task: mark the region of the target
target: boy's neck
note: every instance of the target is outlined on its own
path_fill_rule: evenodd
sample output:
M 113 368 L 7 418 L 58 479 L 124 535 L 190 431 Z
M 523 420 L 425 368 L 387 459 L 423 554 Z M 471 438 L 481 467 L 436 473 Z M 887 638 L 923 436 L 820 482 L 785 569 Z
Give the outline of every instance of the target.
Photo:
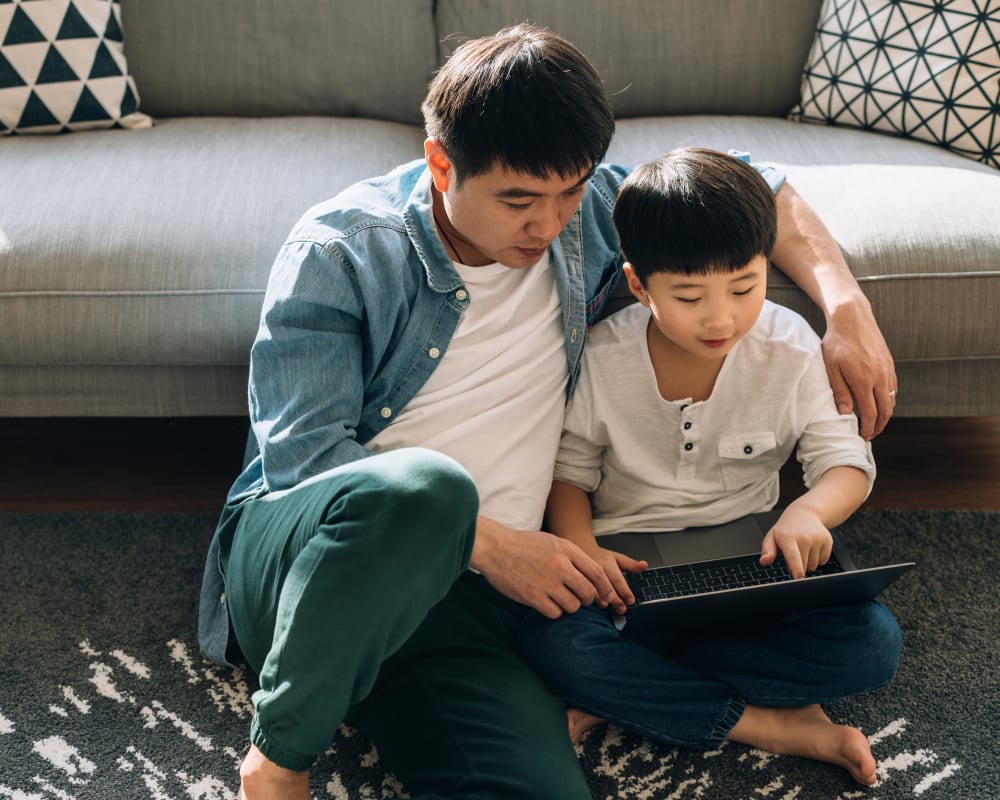
M 701 358 L 679 347 L 660 333 L 653 320 L 650 319 L 646 332 L 648 351 L 660 395 L 665 401 L 675 401 L 689 399 L 693 402 L 707 400 L 711 395 L 725 359 L 707 359 Z

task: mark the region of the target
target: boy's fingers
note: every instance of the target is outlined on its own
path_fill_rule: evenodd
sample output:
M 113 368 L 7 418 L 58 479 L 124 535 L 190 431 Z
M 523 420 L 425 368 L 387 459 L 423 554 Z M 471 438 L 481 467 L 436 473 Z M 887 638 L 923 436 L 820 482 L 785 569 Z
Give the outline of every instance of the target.
M 641 572 L 648 568 L 648 562 L 641 560 L 637 560 L 622 553 L 614 552 L 615 558 L 620 569 L 631 572 Z
M 762 542 L 760 564 L 766 567 L 773 562 L 777 555 L 777 549 L 774 543 L 774 538 L 773 533 L 769 531 L 765 536 Z
M 802 578 L 805 574 L 805 567 L 801 553 L 797 547 L 789 547 L 787 550 L 783 550 L 786 565 L 789 572 L 793 578 Z

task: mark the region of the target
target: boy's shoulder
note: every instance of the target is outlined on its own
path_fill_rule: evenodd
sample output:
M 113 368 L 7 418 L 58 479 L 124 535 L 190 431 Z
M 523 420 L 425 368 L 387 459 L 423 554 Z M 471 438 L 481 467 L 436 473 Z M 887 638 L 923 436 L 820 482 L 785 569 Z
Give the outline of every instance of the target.
M 647 308 L 637 302 L 633 302 L 598 322 L 589 331 L 585 353 L 589 351 L 615 347 L 622 344 L 635 342 L 645 333 L 650 314 Z
M 760 348 L 800 351 L 804 354 L 811 355 L 821 350 L 821 339 L 805 318 L 791 309 L 766 299 L 756 323 L 746 338 Z

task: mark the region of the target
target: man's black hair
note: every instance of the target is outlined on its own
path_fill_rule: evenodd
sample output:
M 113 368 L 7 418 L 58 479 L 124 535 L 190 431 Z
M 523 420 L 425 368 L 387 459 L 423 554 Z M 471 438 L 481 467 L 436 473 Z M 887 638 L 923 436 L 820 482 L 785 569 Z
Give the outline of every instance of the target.
M 738 271 L 760 253 L 770 258 L 776 236 L 776 207 L 772 190 L 757 170 L 738 158 L 718 151 L 701 148 L 680 148 L 636 168 L 622 184 L 615 205 L 613 216 L 623 254 L 643 285 L 653 273 L 702 274 L 720 271 Z
M 439 141 L 455 168 L 458 181 L 487 172 L 495 166 L 541 178 L 555 174 L 564 179 L 592 170 L 604 157 L 614 132 L 614 118 L 603 82 L 590 62 L 569 41 L 551 31 L 524 23 L 501 31 L 492 37 L 470 40 L 459 47 L 433 79 L 422 107 L 427 135 Z

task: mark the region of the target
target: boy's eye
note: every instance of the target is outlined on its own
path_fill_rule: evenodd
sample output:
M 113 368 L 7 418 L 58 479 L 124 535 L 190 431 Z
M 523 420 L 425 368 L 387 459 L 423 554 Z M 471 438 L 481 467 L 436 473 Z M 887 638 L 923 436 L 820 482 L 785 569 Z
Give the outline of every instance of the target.
M 735 291 L 734 294 L 738 296 L 742 296 L 749 295 L 756 287 L 752 286 L 744 290 L 739 291 Z
M 694 303 L 698 302 L 699 298 L 676 297 L 677 300 L 684 303 Z

